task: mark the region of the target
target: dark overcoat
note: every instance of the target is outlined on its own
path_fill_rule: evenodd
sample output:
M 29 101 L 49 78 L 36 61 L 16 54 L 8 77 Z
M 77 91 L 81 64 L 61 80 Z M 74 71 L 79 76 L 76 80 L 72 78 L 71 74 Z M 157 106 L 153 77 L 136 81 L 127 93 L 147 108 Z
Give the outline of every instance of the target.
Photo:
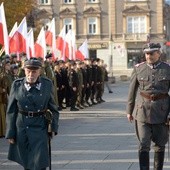
M 48 145 L 47 121 L 44 115 L 39 116 L 35 117 L 31 117 L 21 114 L 21 111 L 25 111 L 40 112 L 44 110 L 49 109 L 53 114 L 52 127 L 52 131 L 57 133 L 58 127 L 58 123 L 59 115 L 56 104 L 54 100 L 53 84 L 48 78 L 40 77 L 37 84 L 32 87 L 26 84 L 26 78 L 21 78 L 13 82 L 10 94 L 6 118 L 7 122 L 6 139 L 13 138 L 15 139 L 15 144 L 10 144 L 8 156 L 8 159 L 16 162 L 22 165 L 24 168 L 32 170 L 39 170 L 49 166 Z

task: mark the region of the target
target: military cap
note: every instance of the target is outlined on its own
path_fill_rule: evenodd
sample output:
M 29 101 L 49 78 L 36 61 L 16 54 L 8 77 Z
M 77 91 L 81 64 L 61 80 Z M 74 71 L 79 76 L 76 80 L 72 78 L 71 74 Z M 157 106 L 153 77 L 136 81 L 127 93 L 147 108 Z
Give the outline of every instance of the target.
M 162 46 L 158 43 L 147 43 L 149 44 L 145 44 L 143 48 L 144 53 L 148 52 L 159 51 L 161 47 Z
M 99 62 L 100 60 L 100 58 L 96 58 L 96 62 Z
M 21 57 L 28 55 L 24 52 L 22 52 L 18 55 Z
M 16 53 L 12 53 L 10 54 L 11 58 L 17 58 L 17 54 Z
M 11 62 L 10 61 L 7 57 L 7 59 L 3 59 L 2 61 L 2 65 L 5 65 Z
M 76 65 L 76 62 L 73 60 L 69 61 L 69 62 L 72 66 Z
M 3 55 L 2 58 L 3 60 L 10 59 L 10 56 L 7 54 Z
M 11 67 L 12 70 L 17 69 L 18 69 L 18 66 L 16 64 L 12 64 Z
M 47 58 L 51 58 L 52 57 L 52 53 L 48 53 L 45 57 L 47 60 Z
M 36 70 L 42 67 L 42 65 L 41 61 L 36 58 L 32 58 L 30 59 L 25 61 L 24 64 L 24 68 L 27 68 L 32 70 Z
M 66 63 L 62 60 L 58 60 L 58 63 L 61 64 Z

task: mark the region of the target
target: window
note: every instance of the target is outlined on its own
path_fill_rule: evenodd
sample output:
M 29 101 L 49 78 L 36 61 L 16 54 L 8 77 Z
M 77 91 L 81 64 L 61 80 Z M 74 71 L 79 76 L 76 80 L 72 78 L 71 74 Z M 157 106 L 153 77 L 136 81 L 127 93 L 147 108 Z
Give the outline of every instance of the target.
M 72 23 L 72 19 L 71 18 L 68 18 L 64 19 L 64 24 L 66 29 L 66 33 L 71 29 L 73 28 Z
M 50 4 L 50 0 L 40 0 L 40 4 Z
M 97 32 L 96 28 L 97 30 L 97 18 L 89 18 L 88 21 L 88 30 L 89 34 L 96 34 Z
M 96 3 L 98 1 L 96 0 L 87 0 L 88 3 Z
M 73 0 L 64 0 L 64 3 L 69 4 L 69 3 L 73 3 Z
M 129 16 L 127 19 L 127 33 L 146 33 L 146 18 L 145 16 L 141 16 L 131 17 Z
M 127 0 L 130 1 L 147 1 L 145 0 Z

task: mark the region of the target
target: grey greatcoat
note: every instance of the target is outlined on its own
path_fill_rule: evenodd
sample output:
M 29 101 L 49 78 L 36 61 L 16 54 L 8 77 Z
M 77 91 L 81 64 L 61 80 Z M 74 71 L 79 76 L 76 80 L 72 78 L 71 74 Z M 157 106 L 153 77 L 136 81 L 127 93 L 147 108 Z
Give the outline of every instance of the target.
M 13 138 L 15 139 L 15 144 L 10 144 L 8 156 L 8 159 L 16 162 L 22 165 L 24 168 L 32 170 L 39 170 L 49 166 L 48 146 L 48 142 L 47 121 L 44 115 L 41 115 L 36 117 L 32 117 L 26 116 L 20 113 L 20 110 L 27 112 L 29 111 L 36 112 L 40 112 L 44 110 L 49 109 L 53 114 L 52 127 L 52 131 L 57 133 L 58 127 L 58 123 L 59 115 L 56 104 L 54 100 L 54 96 L 53 87 L 51 80 L 43 77 L 39 77 L 37 84 L 32 87 L 26 84 L 26 78 L 21 78 L 13 82 L 9 98 L 9 103 L 8 105 L 6 118 L 7 122 L 6 139 Z
M 152 66 L 144 62 L 136 65 L 132 73 L 130 86 L 129 89 L 127 108 L 127 114 L 132 114 L 134 110 L 135 118 L 138 121 L 143 122 L 151 124 L 157 124 L 164 123 L 166 122 L 169 111 L 170 101 L 169 97 L 161 98 L 163 99 L 153 101 L 146 98 L 140 95 L 140 92 L 151 94 L 155 95 L 166 94 L 169 92 L 170 86 L 170 66 L 166 63 L 159 61 L 153 66 L 154 67 L 156 68 L 152 68 Z

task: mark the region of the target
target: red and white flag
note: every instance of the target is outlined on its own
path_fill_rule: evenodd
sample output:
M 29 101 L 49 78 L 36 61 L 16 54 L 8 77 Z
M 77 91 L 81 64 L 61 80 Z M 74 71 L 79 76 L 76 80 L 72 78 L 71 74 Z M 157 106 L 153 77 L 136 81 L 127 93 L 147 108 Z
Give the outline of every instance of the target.
M 62 57 L 61 56 L 62 60 L 66 61 L 65 60 L 65 42 L 66 32 L 65 25 L 64 25 L 61 31 L 56 40 L 56 47 L 61 53 L 61 55 Z
M 25 16 L 18 27 L 17 34 L 18 32 L 18 39 L 19 43 L 17 44 L 19 44 L 18 48 L 18 52 L 20 53 L 24 52 L 27 53 L 28 52 L 27 49 L 28 51 L 27 45 L 27 41 L 26 43 L 27 39 L 27 25 L 26 18 Z
M 34 45 L 34 35 L 32 27 L 28 33 L 27 37 L 27 41 L 29 49 L 29 55 L 30 57 L 34 57 L 35 56 Z
M 17 30 L 18 26 L 17 22 L 15 22 L 15 23 L 9 34 L 9 41 L 10 39 L 14 34 Z
M 89 53 L 87 40 L 87 38 L 79 48 L 77 52 L 76 53 L 76 59 L 84 60 L 85 58 L 89 58 Z
M 5 51 L 6 54 L 9 54 L 9 44 L 8 33 L 7 28 L 5 15 L 3 2 L 0 7 L 0 44 L 4 46 L 3 47 Z
M 10 41 L 10 53 L 12 52 L 19 53 L 25 52 L 26 54 L 28 51 L 28 47 L 26 42 L 27 38 L 27 28 L 26 17 L 24 17 L 17 29 L 17 30 L 11 38 L 10 40 L 11 42 L 12 40 L 12 45 Z
M 18 53 L 18 40 L 17 36 L 14 36 L 14 35 L 17 31 L 18 26 L 17 22 L 16 22 L 13 27 L 10 33 L 9 34 L 9 52 L 12 53 Z
M 76 59 L 75 54 L 76 47 L 75 42 L 75 33 L 71 30 L 70 29 L 66 35 L 65 40 L 66 43 L 65 48 L 65 55 L 68 59 L 73 60 L 75 60 Z
M 54 60 L 56 57 L 56 38 L 55 23 L 55 19 L 53 18 L 49 26 L 47 32 L 46 30 L 45 38 L 46 40 L 46 44 L 51 47 L 51 51 L 53 55 Z
M 34 45 L 35 51 L 35 57 L 40 57 L 44 59 L 45 61 L 45 57 L 47 53 L 46 43 L 45 38 L 45 34 L 44 27 L 42 27 L 40 32 L 35 43 L 35 47 Z

